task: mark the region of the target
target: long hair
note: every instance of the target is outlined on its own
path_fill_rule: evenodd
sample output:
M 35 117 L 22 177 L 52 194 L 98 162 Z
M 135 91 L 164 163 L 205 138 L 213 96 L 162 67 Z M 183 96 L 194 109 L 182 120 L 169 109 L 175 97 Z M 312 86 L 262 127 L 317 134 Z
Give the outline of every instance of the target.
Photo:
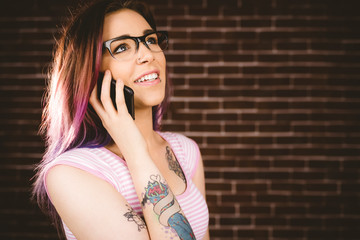
M 50 201 L 45 190 L 44 181 L 45 167 L 59 155 L 71 149 L 81 147 L 99 147 L 108 144 L 112 139 L 103 126 L 99 117 L 88 103 L 90 95 L 97 81 L 102 57 L 102 34 L 105 15 L 124 8 L 133 10 L 142 15 L 152 28 L 156 30 L 154 18 L 145 4 L 141 2 L 130 0 L 96 0 L 91 3 L 82 3 L 72 14 L 63 28 L 54 48 L 53 61 L 49 73 L 47 90 L 44 96 L 44 106 L 41 125 L 39 133 L 45 137 L 46 151 L 42 160 L 36 169 L 33 195 L 42 211 L 48 214 L 54 222 L 59 234 L 63 236 L 60 218 Z M 159 105 L 153 107 L 153 130 L 159 130 L 160 122 L 169 99 L 169 86 L 167 85 L 164 101 Z

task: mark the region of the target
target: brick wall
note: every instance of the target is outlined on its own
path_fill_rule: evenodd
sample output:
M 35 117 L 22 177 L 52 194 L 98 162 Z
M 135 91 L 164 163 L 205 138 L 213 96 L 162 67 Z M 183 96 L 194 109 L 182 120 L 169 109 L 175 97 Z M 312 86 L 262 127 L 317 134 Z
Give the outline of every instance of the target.
M 360 148 L 360 20 L 358 0 L 335 1 L 323 0 L 304 1 L 280 0 L 155 0 L 149 1 L 158 21 L 159 28 L 170 31 L 171 42 L 167 57 L 169 74 L 174 84 L 174 94 L 171 107 L 164 122 L 164 130 L 179 131 L 198 141 L 202 152 L 206 174 L 207 198 L 210 210 L 210 227 L 212 239 L 359 239 L 360 201 L 359 184 Z M 29 188 L 34 164 L 39 161 L 44 150 L 41 138 L 36 135 L 41 113 L 41 98 L 44 86 L 44 74 L 51 55 L 54 33 L 59 20 L 67 13 L 65 5 L 73 1 L 49 0 L 26 0 L 2 1 L 0 24 L 0 116 L 0 239 L 56 239 L 55 231 L 33 203 L 29 201 Z

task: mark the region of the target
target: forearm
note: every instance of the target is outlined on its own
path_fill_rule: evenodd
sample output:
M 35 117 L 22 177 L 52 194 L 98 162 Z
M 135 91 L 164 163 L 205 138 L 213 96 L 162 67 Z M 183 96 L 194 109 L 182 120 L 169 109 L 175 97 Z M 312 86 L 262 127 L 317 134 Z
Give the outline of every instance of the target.
M 134 183 L 136 191 L 142 206 L 144 215 L 148 228 L 151 239 L 161 239 L 166 235 L 171 234 L 171 231 L 163 231 L 163 226 L 167 227 L 168 226 L 175 230 L 180 240 L 181 239 L 195 239 L 194 234 L 189 223 L 181 209 L 176 197 L 172 192 L 164 178 L 149 157 L 144 156 L 142 167 L 138 166 L 132 170 L 130 165 L 129 167 Z
M 145 147 L 138 146 L 139 148 L 133 151 L 130 150 L 133 144 L 131 143 L 126 153 L 125 158 L 132 177 L 136 192 L 141 203 L 145 220 L 147 225 L 148 231 L 151 239 L 163 239 L 166 237 L 175 237 L 174 232 L 178 235 L 178 239 L 195 239 L 194 234 L 189 223 L 184 214 L 176 198 L 161 173 L 152 160 L 149 153 Z M 174 231 L 167 231 L 164 227 L 171 227 Z M 168 236 L 172 234 L 173 236 Z

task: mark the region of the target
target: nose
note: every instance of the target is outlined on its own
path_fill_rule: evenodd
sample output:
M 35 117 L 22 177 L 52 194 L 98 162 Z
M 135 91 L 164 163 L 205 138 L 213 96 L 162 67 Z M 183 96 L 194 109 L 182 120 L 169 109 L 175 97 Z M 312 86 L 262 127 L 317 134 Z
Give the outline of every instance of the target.
M 136 55 L 137 53 L 136 60 L 137 58 L 137 63 L 141 64 L 146 62 L 150 62 L 154 60 L 154 55 L 153 53 L 146 44 L 145 42 L 139 41 L 138 44 L 138 49 Z

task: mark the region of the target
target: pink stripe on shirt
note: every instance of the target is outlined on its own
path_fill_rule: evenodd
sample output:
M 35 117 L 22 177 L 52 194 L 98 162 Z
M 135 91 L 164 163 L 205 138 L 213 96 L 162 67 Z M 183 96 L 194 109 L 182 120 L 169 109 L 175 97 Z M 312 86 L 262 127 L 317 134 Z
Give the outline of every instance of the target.
M 139 201 L 128 169 L 125 161 L 102 146 L 101 148 L 80 148 L 69 150 L 58 157 L 46 167 L 44 181 L 46 181 L 46 174 L 51 167 L 62 164 L 79 168 L 92 174 L 108 182 L 126 199 L 128 203 L 139 215 L 143 216 L 141 205 Z M 204 236 L 208 227 L 209 215 L 207 205 L 202 195 L 191 180 L 196 172 L 200 157 L 200 152 L 196 143 L 192 140 L 180 134 L 165 132 L 164 133 L 158 132 L 168 143 L 172 149 L 183 171 L 187 181 L 187 187 L 184 193 L 176 197 L 183 211 L 193 230 L 197 240 L 201 240 Z M 63 222 L 65 232 L 67 239 L 77 239 Z

